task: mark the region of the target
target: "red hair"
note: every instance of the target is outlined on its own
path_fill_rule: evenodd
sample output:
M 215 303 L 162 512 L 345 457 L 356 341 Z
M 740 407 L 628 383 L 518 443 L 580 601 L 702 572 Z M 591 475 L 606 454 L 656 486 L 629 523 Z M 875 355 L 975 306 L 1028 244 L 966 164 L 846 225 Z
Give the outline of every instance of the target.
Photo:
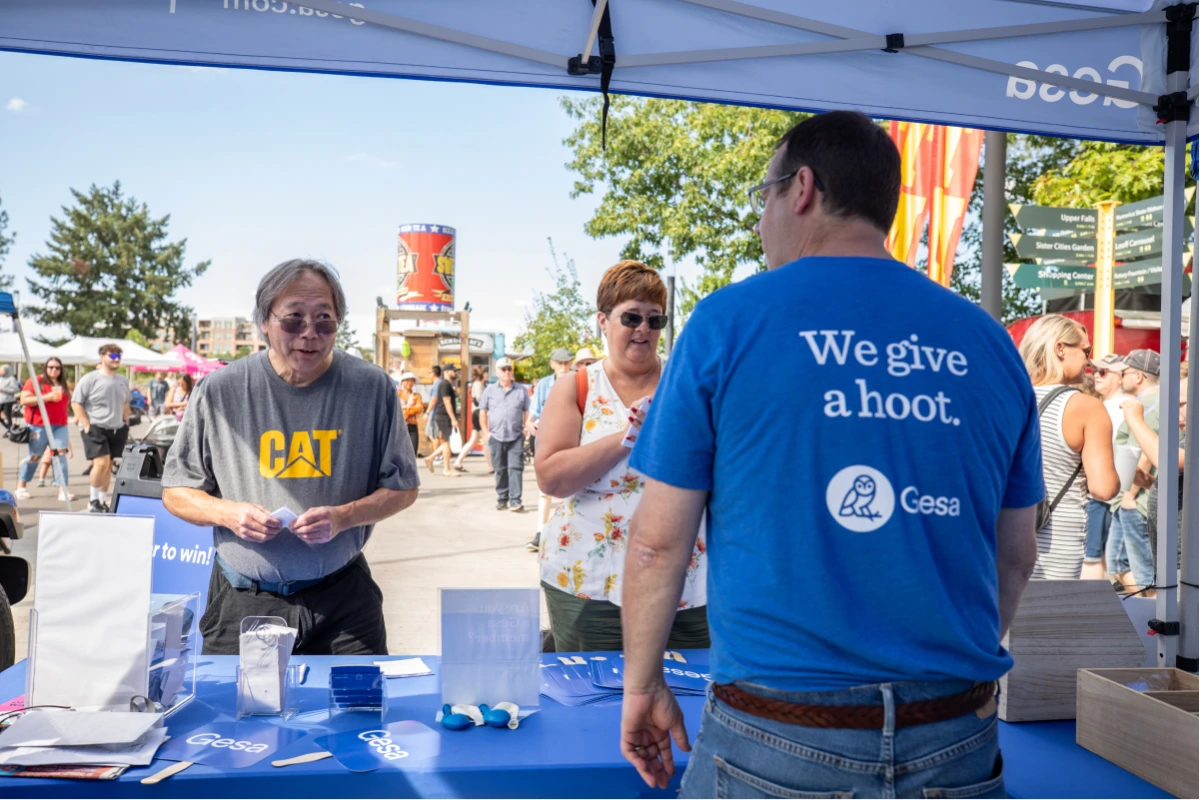
M 666 308 L 667 294 L 666 287 L 657 271 L 641 262 L 630 260 L 623 260 L 607 270 L 600 281 L 597 294 L 597 309 L 606 314 L 610 313 L 616 305 L 629 300 L 643 301 L 656 304 L 661 308 Z

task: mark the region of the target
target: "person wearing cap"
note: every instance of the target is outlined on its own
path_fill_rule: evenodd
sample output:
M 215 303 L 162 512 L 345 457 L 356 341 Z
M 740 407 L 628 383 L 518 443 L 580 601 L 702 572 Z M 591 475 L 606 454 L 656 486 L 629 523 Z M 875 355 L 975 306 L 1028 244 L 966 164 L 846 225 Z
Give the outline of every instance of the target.
M 531 401 L 528 392 L 514 381 L 514 367 L 511 358 L 502 358 L 496 362 L 498 381 L 486 387 L 480 401 L 480 426 L 490 434 L 490 449 L 497 496 L 497 510 L 523 511 L 522 490 L 524 459 L 524 432 L 528 425 Z
M 1157 470 L 1143 453 L 1132 486 L 1112 501 L 1111 506 L 1113 517 L 1105 550 L 1108 573 L 1118 579 L 1127 591 L 1138 591 L 1155 584 L 1154 558 L 1147 529 L 1148 507 L 1148 490 L 1157 474 Z M 1160 358 L 1157 352 L 1147 349 L 1137 349 L 1125 356 L 1122 374 L 1122 389 L 1142 403 L 1144 424 L 1157 435 L 1159 428 L 1159 384 Z M 1127 422 L 1123 421 L 1117 430 L 1113 446 L 1138 446 Z M 1151 590 L 1146 596 L 1154 596 Z
M 561 376 L 573 371 L 573 361 L 570 351 L 564 347 L 558 347 L 551 352 L 550 359 L 551 373 L 540 379 L 535 389 L 533 407 L 530 419 L 530 435 L 536 437 L 540 418 L 555 381 Z M 527 549 L 536 552 L 540 546 L 540 530 L 548 520 L 556 498 L 546 494 L 539 488 L 538 511 L 538 523 L 534 538 L 527 544 Z M 578 351 L 591 358 L 591 351 L 587 348 L 583 348 Z
M 1089 494 L 1086 506 L 1087 528 L 1085 552 L 1080 578 L 1085 580 L 1104 579 L 1106 571 L 1104 552 L 1112 517 L 1109 500 L 1098 497 L 1089 490 Z M 1114 353 L 1090 362 L 1095 391 L 1099 395 L 1111 421 L 1114 441 L 1118 429 L 1124 418 L 1120 404 L 1131 397 L 1123 391 L 1121 373 L 1126 367 L 1122 356 Z
M 419 424 L 421 415 L 424 409 L 424 402 L 422 398 L 415 390 L 417 379 L 416 375 L 409 371 L 403 373 L 399 379 L 399 387 L 397 391 L 409 436 L 413 448 L 414 458 L 419 448 L 419 437 L 420 433 Z
M 599 360 L 590 347 L 585 346 L 577 350 L 575 357 L 575 369 L 585 369 L 589 366 Z

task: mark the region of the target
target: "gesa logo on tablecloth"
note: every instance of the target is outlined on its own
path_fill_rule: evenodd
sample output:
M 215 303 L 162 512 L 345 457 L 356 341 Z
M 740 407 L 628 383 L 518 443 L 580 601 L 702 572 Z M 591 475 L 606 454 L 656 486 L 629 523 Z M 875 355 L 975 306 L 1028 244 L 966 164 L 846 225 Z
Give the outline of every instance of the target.
M 410 754 L 393 742 L 388 731 L 382 730 L 374 730 L 361 733 L 358 738 L 367 742 L 369 746 L 375 748 L 378 755 L 386 760 L 395 760 L 405 758 Z
M 266 751 L 270 745 L 266 743 L 256 743 L 248 741 L 222 737 L 218 734 L 205 732 L 191 736 L 186 740 L 188 744 L 204 745 L 216 748 L 227 748 L 234 751 L 239 751 L 243 750 L 249 753 L 261 753 Z
M 312 478 L 331 477 L 333 444 L 342 432 L 337 430 L 294 431 L 289 440 L 280 430 L 267 430 L 260 437 L 259 467 L 261 475 L 266 478 Z

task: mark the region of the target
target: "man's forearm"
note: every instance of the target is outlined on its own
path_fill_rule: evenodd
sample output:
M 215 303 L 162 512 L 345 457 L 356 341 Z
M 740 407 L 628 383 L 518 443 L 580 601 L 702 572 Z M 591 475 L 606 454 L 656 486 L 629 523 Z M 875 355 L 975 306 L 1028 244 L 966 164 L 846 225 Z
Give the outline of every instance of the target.
M 347 523 L 346 528 L 358 527 L 375 524 L 396 514 L 411 506 L 417 498 L 419 489 L 399 490 L 379 488 L 365 498 L 349 503 L 341 507 Z
M 1006 636 L 1010 628 L 1018 607 L 1021 596 L 1032 574 L 1032 567 L 1017 565 L 1006 565 L 998 564 L 1000 621 L 1001 625 L 1001 637 Z
M 224 512 L 231 502 L 196 489 L 180 487 L 163 488 L 162 500 L 165 507 L 173 515 L 198 526 L 225 526 Z
M 72 403 L 71 406 L 74 412 L 75 417 L 78 423 L 83 427 L 90 428 L 90 421 L 81 404 L 77 403 Z
M 625 688 L 627 692 L 642 692 L 651 690 L 663 681 L 662 657 L 681 596 L 687 568 L 697 535 L 706 493 L 679 489 L 654 481 L 648 481 L 640 506 L 631 523 L 622 590 L 622 620 L 625 654 Z

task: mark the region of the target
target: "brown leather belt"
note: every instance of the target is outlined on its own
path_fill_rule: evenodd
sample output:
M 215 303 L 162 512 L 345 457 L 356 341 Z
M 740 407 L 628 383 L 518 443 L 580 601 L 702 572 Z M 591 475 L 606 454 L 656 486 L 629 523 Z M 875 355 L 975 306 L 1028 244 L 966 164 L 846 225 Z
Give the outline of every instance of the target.
M 852 729 L 883 729 L 885 710 L 884 705 L 819 705 L 797 704 L 760 696 L 743 690 L 732 684 L 713 684 L 713 692 L 716 697 L 734 709 L 757 716 L 786 723 L 809 727 Z M 944 721 L 976 712 L 994 702 L 997 686 L 996 682 L 980 683 L 961 693 L 925 700 L 899 704 L 895 707 L 895 727 L 899 728 Z

